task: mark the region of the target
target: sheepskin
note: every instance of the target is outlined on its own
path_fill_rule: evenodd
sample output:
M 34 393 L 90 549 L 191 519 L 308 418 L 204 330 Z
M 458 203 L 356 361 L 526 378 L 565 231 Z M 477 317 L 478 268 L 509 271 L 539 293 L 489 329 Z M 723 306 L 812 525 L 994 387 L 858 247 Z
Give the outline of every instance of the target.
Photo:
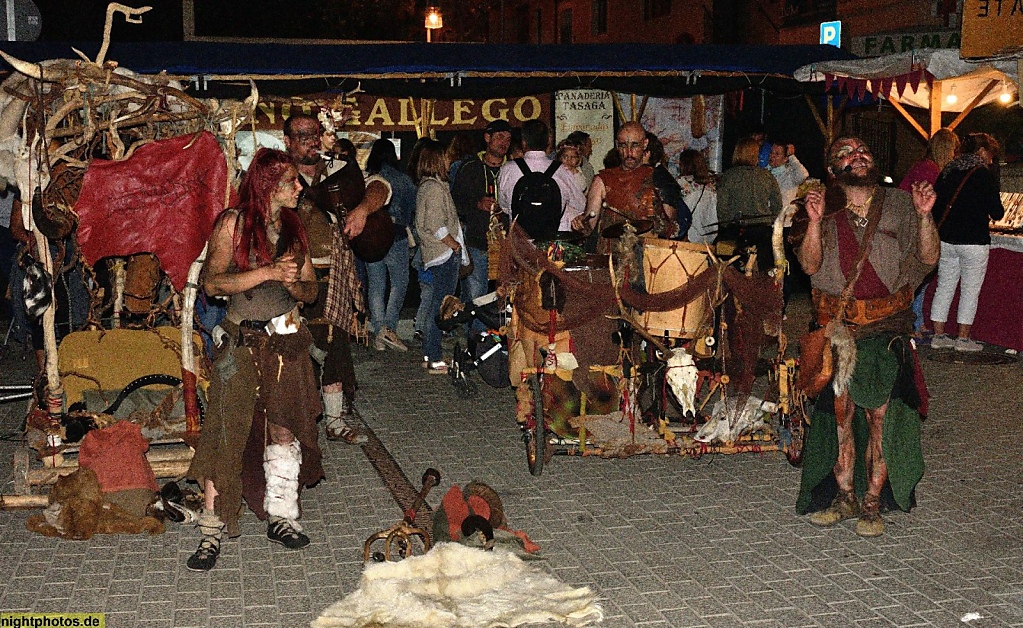
M 559 622 L 569 626 L 587 626 L 603 621 L 603 611 L 595 601 L 595 595 L 588 587 L 572 588 L 526 563 L 510 552 L 497 548 L 489 552 L 455 543 L 438 543 L 425 555 L 411 557 L 402 561 L 366 565 L 358 590 L 326 609 L 311 625 L 315 628 L 337 627 L 456 628 L 511 627 L 549 622 Z

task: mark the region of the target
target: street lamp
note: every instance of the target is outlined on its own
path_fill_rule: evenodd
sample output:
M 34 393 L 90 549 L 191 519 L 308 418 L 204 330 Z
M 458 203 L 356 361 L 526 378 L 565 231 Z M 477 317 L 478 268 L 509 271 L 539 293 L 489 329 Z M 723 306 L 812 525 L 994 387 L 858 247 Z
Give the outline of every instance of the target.
M 439 8 L 435 6 L 426 7 L 425 25 L 427 36 L 426 40 L 429 44 L 431 41 L 431 34 L 432 30 L 443 28 L 443 21 L 442 14 Z

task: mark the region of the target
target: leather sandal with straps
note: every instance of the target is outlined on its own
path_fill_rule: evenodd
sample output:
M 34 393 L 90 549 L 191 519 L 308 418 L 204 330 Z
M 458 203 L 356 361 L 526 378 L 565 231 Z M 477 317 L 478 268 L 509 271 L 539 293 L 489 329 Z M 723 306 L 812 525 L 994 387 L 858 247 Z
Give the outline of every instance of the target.
M 331 441 L 338 441 L 353 445 L 366 443 L 369 439 L 365 434 L 361 434 L 359 430 L 345 424 L 343 417 L 327 417 L 327 421 L 325 425 L 325 434 L 327 439 Z
M 288 519 L 276 517 L 271 517 L 268 523 L 267 538 L 273 542 L 280 544 L 289 549 L 301 549 L 310 543 L 309 537 L 301 532 L 299 527 Z

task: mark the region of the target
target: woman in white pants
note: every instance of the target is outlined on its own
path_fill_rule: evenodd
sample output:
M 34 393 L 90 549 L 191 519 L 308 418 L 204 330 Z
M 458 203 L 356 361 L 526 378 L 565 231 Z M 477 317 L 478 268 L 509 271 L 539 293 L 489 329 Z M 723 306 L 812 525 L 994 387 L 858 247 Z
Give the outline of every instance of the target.
M 943 169 L 935 184 L 937 199 L 934 206 L 935 218 L 938 222 L 941 248 L 936 291 L 930 313 L 935 335 L 931 343 L 933 349 L 953 348 L 958 351 L 971 352 L 982 351 L 983 345 L 970 339 L 970 332 L 975 318 L 980 291 L 986 274 L 990 246 L 989 221 L 1001 219 L 1005 212 L 1000 199 L 998 177 L 991 167 L 998 161 L 999 143 L 985 132 L 968 135 L 961 145 L 961 154 Z M 961 287 L 957 314 L 958 336 L 954 339 L 945 334 L 945 324 L 957 284 Z

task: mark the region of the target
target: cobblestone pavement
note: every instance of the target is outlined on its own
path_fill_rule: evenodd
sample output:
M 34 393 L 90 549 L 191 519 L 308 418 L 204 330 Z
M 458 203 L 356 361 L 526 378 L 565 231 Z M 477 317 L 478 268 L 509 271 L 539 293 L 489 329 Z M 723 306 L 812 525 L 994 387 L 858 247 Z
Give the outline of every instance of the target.
M 476 399 L 459 400 L 446 377 L 426 375 L 415 350 L 402 354 L 359 348 L 356 359 L 361 388 L 358 405 L 366 421 L 414 484 L 428 466 L 438 468 L 444 478 L 429 500 L 435 504 L 452 483 L 487 482 L 502 496 L 511 526 L 526 531 L 543 549 L 542 567 L 569 584 L 592 586 L 600 595 L 608 626 L 949 626 L 1023 626 L 1023 463 L 1018 390 L 1023 389 L 1021 365 L 973 366 L 923 360 L 932 394 L 931 413 L 922 430 L 927 471 L 917 490 L 918 506 L 910 513 L 888 513 L 885 535 L 872 541 L 854 535 L 852 523 L 819 530 L 793 512 L 800 473 L 776 453 L 692 458 L 644 456 L 618 460 L 555 456 L 540 478 L 528 474 L 520 435 L 514 423 L 514 393 L 480 385 Z M 327 480 L 303 494 L 303 523 L 313 543 L 302 551 L 288 551 L 265 540 L 265 528 L 250 512 L 243 517 L 243 536 L 225 542 L 218 566 L 208 574 L 191 573 L 183 565 L 200 539 L 196 530 L 173 525 L 160 536 L 98 536 L 85 543 L 44 538 L 25 530 L 26 511 L 0 511 L 1 611 L 105 612 L 108 626 L 301 626 L 358 585 L 364 539 L 400 520 L 401 512 L 359 447 L 323 441 Z M 12 440 L 24 415 L 24 402 L 0 403 L 0 464 L 5 494 L 10 492 Z M 30 366 L 16 349 L 0 360 L 0 385 L 25 380 Z M 795 338 L 805 298 L 790 307 L 790 335 Z

